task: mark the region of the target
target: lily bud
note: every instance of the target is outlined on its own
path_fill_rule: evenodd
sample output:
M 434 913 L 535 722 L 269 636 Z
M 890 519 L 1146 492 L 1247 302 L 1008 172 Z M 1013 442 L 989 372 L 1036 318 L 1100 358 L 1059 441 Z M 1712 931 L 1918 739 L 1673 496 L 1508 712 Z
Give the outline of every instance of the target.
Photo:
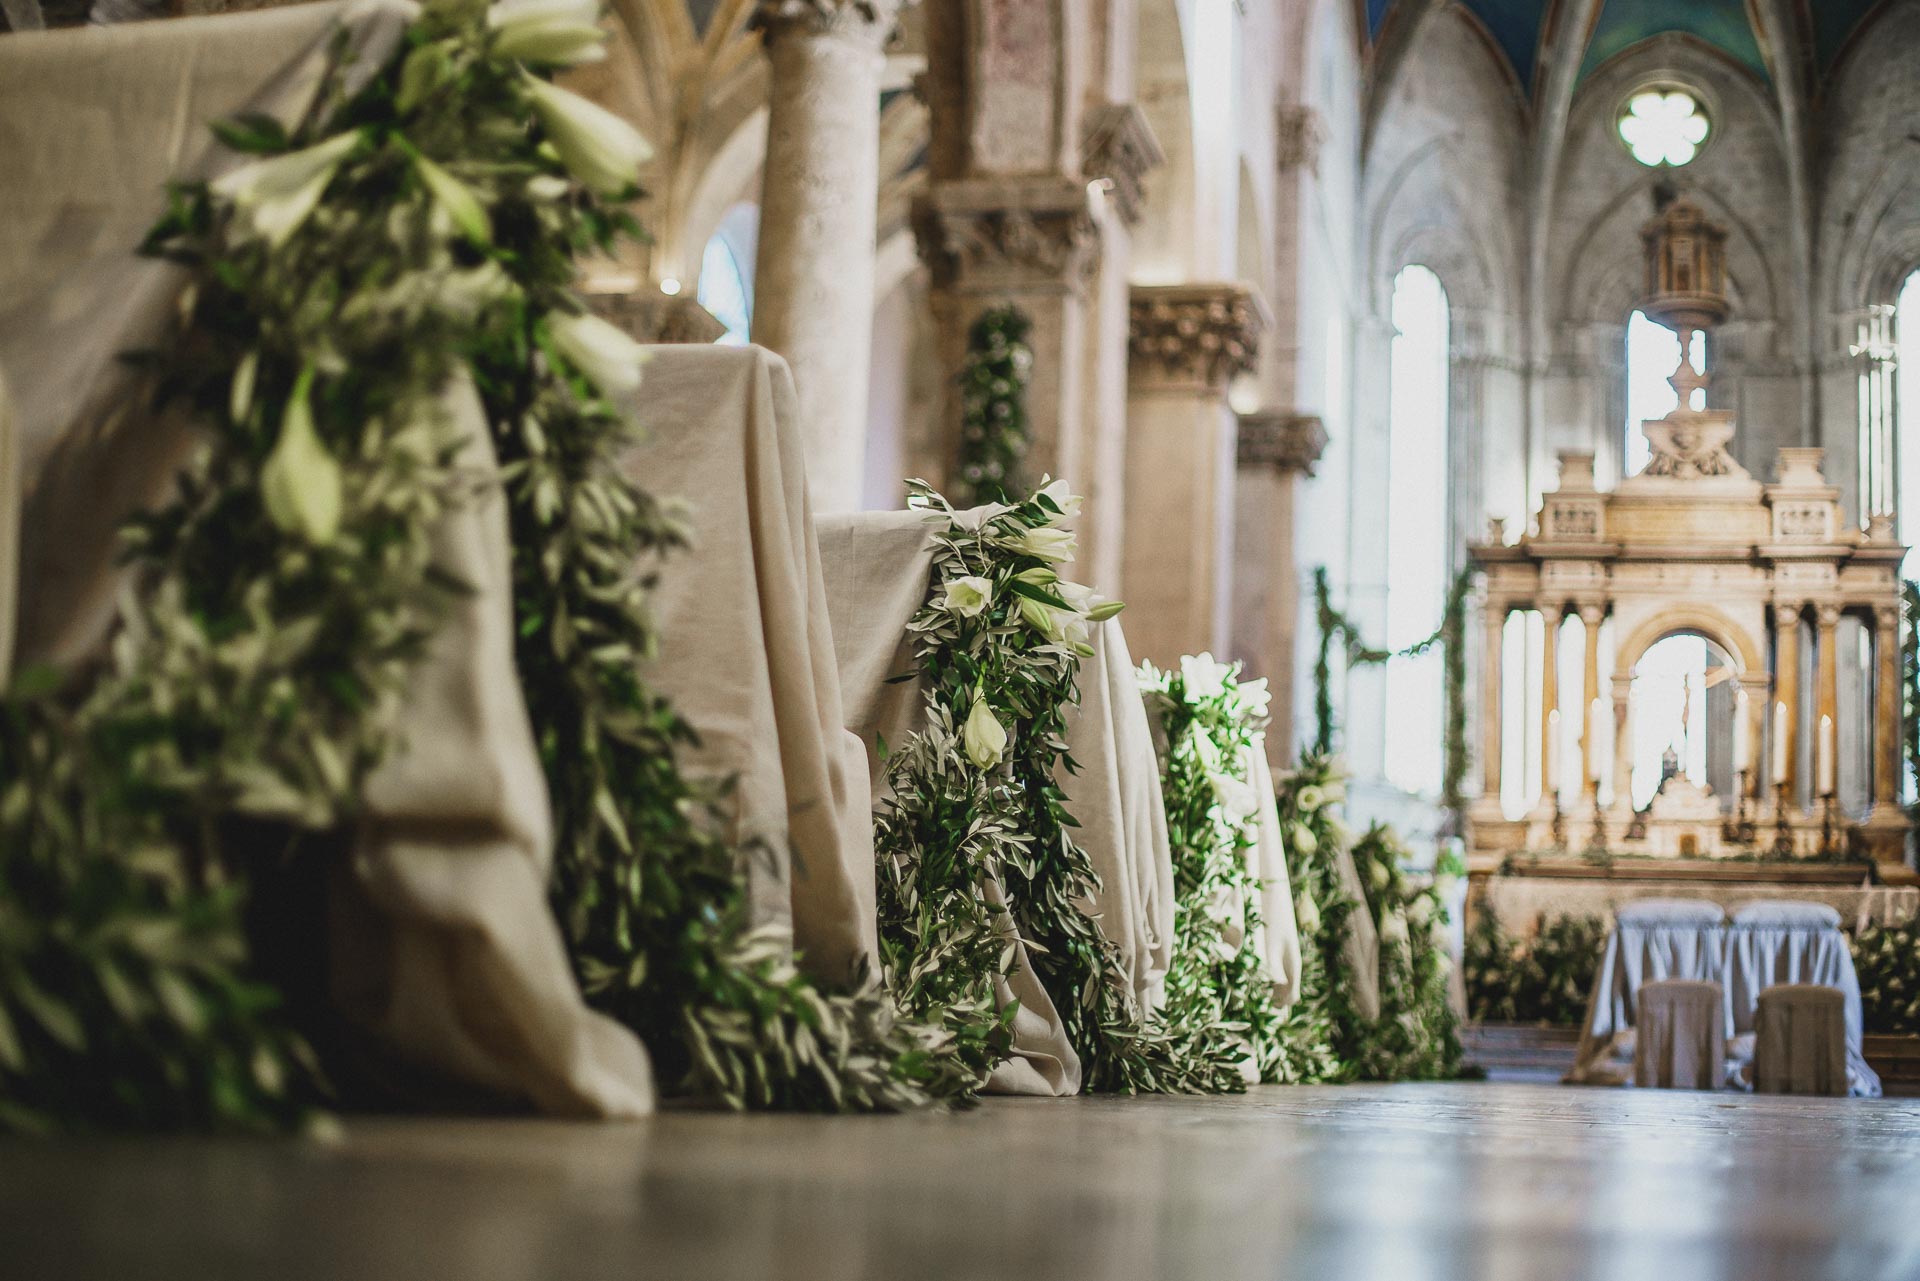
M 637 185 L 639 169 L 654 155 L 647 141 L 624 120 L 594 103 L 533 76 L 524 75 L 524 83 L 539 121 L 565 166 L 588 188 L 603 196 L 618 195 Z
M 549 330 L 562 355 L 606 395 L 629 394 L 638 389 L 642 380 L 641 366 L 646 358 L 645 349 L 615 326 L 597 317 L 586 315 L 553 314 L 548 317 Z
M 1072 531 L 1048 527 L 1039 527 L 1026 530 L 1016 536 L 1006 540 L 1006 545 L 1014 551 L 1053 563 L 1071 561 L 1077 552 L 1077 539 Z
M 497 34 L 492 50 L 498 57 L 546 66 L 569 66 L 605 59 L 605 34 L 599 26 L 599 0 L 500 0 L 488 9 L 487 23 Z
M 211 182 L 210 191 L 229 200 L 246 216 L 254 232 L 263 238 L 271 248 L 283 245 L 310 215 L 344 159 L 360 141 L 360 132 L 354 129 L 311 147 L 245 165 Z
M 313 369 L 310 365 L 299 374 L 283 415 L 280 436 L 264 465 L 261 477 L 262 496 L 269 517 L 278 528 L 297 534 L 316 547 L 329 544 L 338 532 L 343 506 L 341 469 L 316 435 L 310 402 Z
M 1006 731 L 996 718 L 984 698 L 976 695 L 972 708 L 964 724 L 962 734 L 964 748 L 969 758 L 977 768 L 984 770 L 996 767 L 1003 758 L 1008 740 Z
M 491 244 L 492 228 L 489 216 L 474 191 L 438 164 L 413 150 L 412 156 L 416 170 L 436 202 L 446 211 L 456 227 L 473 242 L 480 245 Z

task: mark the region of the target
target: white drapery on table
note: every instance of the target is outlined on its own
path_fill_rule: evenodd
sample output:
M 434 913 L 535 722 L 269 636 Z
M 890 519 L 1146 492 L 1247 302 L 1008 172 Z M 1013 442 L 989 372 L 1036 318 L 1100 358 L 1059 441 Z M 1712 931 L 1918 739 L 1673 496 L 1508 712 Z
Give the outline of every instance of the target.
M 306 109 L 329 67 L 331 38 L 344 25 L 354 74 L 369 74 L 397 50 L 414 7 L 396 0 L 346 7 L 318 4 L 221 17 L 7 36 L 0 48 L 0 364 L 17 408 L 11 428 L 0 416 L 0 462 L 17 460 L 0 489 L 0 554 L 17 548 L 17 583 L 0 570 L 0 655 L 12 644 L 14 664 L 84 661 L 104 643 L 123 576 L 116 564 L 116 529 L 128 514 L 161 498 L 192 442 L 188 424 L 147 414 L 123 352 L 154 344 L 169 323 L 183 278 L 176 268 L 132 252 L 164 207 L 164 183 L 178 176 L 214 177 L 241 159 L 210 145 L 207 122 L 246 109 L 292 122 Z M 479 589 L 456 610 L 421 666 L 402 714 L 409 744 L 370 780 L 367 815 L 335 880 L 330 934 L 335 998 L 356 1023 L 416 1067 L 564 1114 L 633 1116 L 653 1107 L 649 1062 L 636 1037 L 582 1004 L 545 896 L 551 848 L 547 798 L 513 664 L 505 516 L 497 496 L 450 515 L 436 535 L 443 565 Z M 470 388 L 452 388 L 451 407 L 470 431 L 472 462 L 492 466 L 486 431 Z
M 1796 904 L 1768 904 L 1768 911 L 1727 924 L 1718 905 L 1696 901 L 1644 900 L 1621 910 L 1609 935 L 1591 995 L 1579 1053 L 1568 1081 L 1595 1084 L 1622 1084 L 1630 1080 L 1636 999 L 1644 983 L 1671 978 L 1711 981 L 1721 984 L 1730 1083 L 1750 1086 L 1755 1018 L 1760 990 L 1777 983 L 1809 983 L 1836 988 L 1845 1000 L 1850 1090 L 1855 1095 L 1876 1097 L 1882 1090 L 1877 1076 L 1863 1058 L 1861 994 L 1847 941 L 1829 908 L 1818 917 L 1790 911 Z

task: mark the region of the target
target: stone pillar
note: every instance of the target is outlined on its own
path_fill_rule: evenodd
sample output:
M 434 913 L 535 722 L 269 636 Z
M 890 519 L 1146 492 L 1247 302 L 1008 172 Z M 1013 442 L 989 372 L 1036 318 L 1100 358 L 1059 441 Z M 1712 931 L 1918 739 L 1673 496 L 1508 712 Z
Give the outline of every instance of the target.
M 814 509 L 847 510 L 860 506 L 866 444 L 878 181 L 878 135 L 881 46 L 891 30 L 900 0 L 759 0 L 751 24 L 761 30 L 770 63 L 768 136 L 755 281 L 754 340 L 785 357 L 793 370 Z
M 1131 300 L 1127 472 L 1128 539 L 1124 565 L 1130 641 L 1137 657 L 1165 665 L 1197 651 L 1228 652 L 1237 422 L 1226 397 L 1232 377 L 1251 370 L 1264 323 L 1263 309 L 1251 291 L 1237 283 L 1134 287 Z
M 1820 796 L 1821 781 L 1817 773 L 1820 748 L 1818 738 L 1823 717 L 1834 726 L 1834 754 L 1833 767 L 1837 792 L 1838 770 L 1838 626 L 1842 612 L 1838 606 L 1823 603 L 1816 609 L 1817 631 L 1817 704 L 1811 729 L 1814 735 L 1813 751 L 1816 771 L 1813 781 L 1814 795 Z
M 1496 820 L 1502 817 L 1502 677 L 1504 662 L 1504 638 L 1508 609 L 1507 602 L 1488 598 L 1483 611 L 1485 634 L 1485 658 L 1481 683 L 1481 747 L 1482 799 L 1478 809 L 1485 818 Z
M 1590 801 L 1597 793 L 1596 775 L 1601 761 L 1595 739 L 1598 726 L 1591 714 L 1593 703 L 1600 695 L 1599 631 L 1605 615 L 1605 607 L 1597 603 L 1580 604 L 1578 612 L 1584 627 L 1584 695 L 1581 709 L 1582 725 L 1582 755 L 1583 775 L 1581 795 Z
M 1785 736 L 1778 741 L 1772 731 L 1777 723 L 1776 714 L 1770 706 L 1767 715 L 1770 739 L 1769 746 L 1768 785 L 1772 790 L 1774 777 L 1784 777 L 1788 807 L 1794 805 L 1797 794 L 1797 766 L 1799 675 L 1798 641 L 1799 641 L 1800 602 L 1777 601 L 1775 605 L 1775 702 L 1785 704 Z M 1782 754 L 1784 754 L 1784 773 L 1780 773 Z M 1777 800 L 1778 790 L 1774 789 L 1773 793 Z
M 1549 741 L 1553 734 L 1553 713 L 1559 709 L 1557 643 L 1562 617 L 1562 610 L 1558 606 L 1541 608 L 1543 627 L 1543 651 L 1541 725 L 1541 804 L 1551 810 L 1559 780 L 1553 775 L 1554 753 Z
M 1900 611 L 1897 606 L 1883 605 L 1874 610 L 1875 626 L 1873 648 L 1876 670 L 1874 686 L 1875 728 L 1872 798 L 1874 812 L 1898 807 L 1902 760 L 1900 735 L 1902 706 L 1900 635 Z
M 1239 415 L 1235 491 L 1234 609 L 1232 655 L 1245 663 L 1247 677 L 1268 679 L 1272 698 L 1270 725 L 1266 738 L 1270 762 L 1283 769 L 1293 758 L 1294 698 L 1299 591 L 1294 549 L 1295 491 L 1301 477 L 1311 477 L 1328 439 L 1319 417 L 1278 412 Z

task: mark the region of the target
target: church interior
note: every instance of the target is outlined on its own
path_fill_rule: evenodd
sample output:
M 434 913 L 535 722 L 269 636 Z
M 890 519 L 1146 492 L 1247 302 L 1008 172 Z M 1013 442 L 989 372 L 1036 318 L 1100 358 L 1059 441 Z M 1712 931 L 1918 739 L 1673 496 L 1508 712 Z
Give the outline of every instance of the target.
M 1920 0 L 0 0 L 0 988 L 0 1274 L 38 1278 L 1151 1278 L 1920 1277 L 1920 560 Z

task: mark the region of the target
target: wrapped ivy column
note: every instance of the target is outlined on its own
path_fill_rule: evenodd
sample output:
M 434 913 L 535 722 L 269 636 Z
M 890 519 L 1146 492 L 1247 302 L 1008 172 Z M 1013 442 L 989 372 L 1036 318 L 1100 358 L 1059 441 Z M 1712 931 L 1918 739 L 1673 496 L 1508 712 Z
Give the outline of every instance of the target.
M 858 509 L 864 473 L 877 214 L 881 46 L 892 29 L 901 0 L 759 0 L 752 22 L 762 33 L 771 66 L 768 136 L 757 265 L 754 340 L 786 357 L 794 372 L 814 507 L 821 511 Z

